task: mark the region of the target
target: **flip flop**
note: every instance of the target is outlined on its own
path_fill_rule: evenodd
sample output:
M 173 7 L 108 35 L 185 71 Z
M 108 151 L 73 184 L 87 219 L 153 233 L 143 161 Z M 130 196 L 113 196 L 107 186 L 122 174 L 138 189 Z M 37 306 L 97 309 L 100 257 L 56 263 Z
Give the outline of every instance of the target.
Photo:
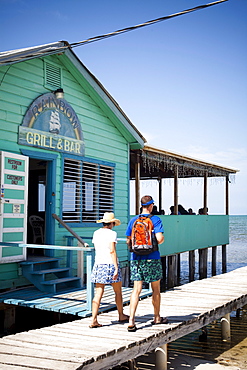
M 156 322 L 152 321 L 151 323 L 152 325 L 167 324 L 168 323 L 168 319 L 165 317 L 161 317 L 160 320 L 160 322 Z
M 136 325 L 131 325 L 133 326 L 128 326 L 127 328 L 128 332 L 135 332 L 137 329 Z
M 88 328 L 98 328 L 104 326 L 101 324 L 93 324 L 88 326 L 90 327 Z

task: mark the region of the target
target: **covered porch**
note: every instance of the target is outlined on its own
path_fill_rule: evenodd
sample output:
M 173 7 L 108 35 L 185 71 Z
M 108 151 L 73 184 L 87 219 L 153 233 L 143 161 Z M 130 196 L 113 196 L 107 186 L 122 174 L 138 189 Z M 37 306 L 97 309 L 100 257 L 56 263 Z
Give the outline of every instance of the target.
M 141 150 L 131 150 L 130 159 L 130 179 L 135 181 L 135 214 L 140 213 L 140 197 L 145 194 L 140 194 L 141 185 L 141 181 L 156 180 L 158 188 L 157 211 L 161 218 L 165 228 L 165 241 L 160 247 L 163 265 L 163 270 L 168 272 L 164 278 L 167 282 L 167 286 L 171 287 L 177 284 L 180 274 L 180 253 L 189 252 L 189 275 L 190 281 L 194 281 L 195 269 L 195 251 L 198 250 L 199 256 L 199 275 L 201 279 L 207 277 L 208 249 L 212 247 L 212 276 L 216 275 L 217 246 L 221 246 L 222 250 L 222 273 L 226 272 L 227 268 L 227 264 L 226 247 L 229 242 L 229 185 L 232 179 L 238 170 L 203 161 L 186 156 L 145 145 Z M 203 201 L 200 216 L 195 214 L 189 214 L 185 209 L 185 214 L 179 212 L 180 208 L 179 201 L 179 179 L 185 179 L 200 178 L 202 185 L 202 199 Z M 225 184 L 222 196 L 224 199 L 224 214 L 218 215 L 208 215 L 208 184 L 209 178 L 220 178 Z M 166 192 L 163 179 L 173 179 L 173 197 L 170 204 L 173 205 L 173 218 L 170 214 L 165 216 L 162 209 L 162 200 Z

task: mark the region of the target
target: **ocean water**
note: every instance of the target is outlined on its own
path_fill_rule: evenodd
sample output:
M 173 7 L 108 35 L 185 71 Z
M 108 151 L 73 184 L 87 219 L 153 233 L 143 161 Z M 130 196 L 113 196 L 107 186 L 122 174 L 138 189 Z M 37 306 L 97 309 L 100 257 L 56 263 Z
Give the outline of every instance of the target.
M 229 245 L 227 245 L 227 273 L 233 270 L 247 265 L 247 215 L 242 215 L 240 216 L 229 216 Z M 188 252 L 181 254 L 181 276 L 180 283 L 183 284 L 188 282 L 189 271 L 188 260 Z M 216 273 L 221 275 L 222 271 L 222 258 L 221 256 L 222 250 L 221 246 L 217 246 L 217 260 Z M 208 259 L 208 277 L 212 276 L 211 275 L 211 248 L 209 248 Z M 196 250 L 196 266 L 195 279 L 199 279 L 198 268 L 198 253 Z

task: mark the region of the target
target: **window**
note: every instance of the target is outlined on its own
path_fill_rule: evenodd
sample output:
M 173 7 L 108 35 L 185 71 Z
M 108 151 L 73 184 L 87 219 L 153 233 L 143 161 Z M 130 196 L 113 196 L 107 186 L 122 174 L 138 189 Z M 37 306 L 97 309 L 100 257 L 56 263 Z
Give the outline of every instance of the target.
M 70 158 L 64 158 L 64 165 L 63 190 L 63 205 L 62 218 L 65 222 L 72 223 L 87 223 L 94 222 L 98 219 L 103 217 L 104 212 L 112 212 L 114 207 L 114 166 L 110 164 L 103 164 L 86 160 L 82 161 Z

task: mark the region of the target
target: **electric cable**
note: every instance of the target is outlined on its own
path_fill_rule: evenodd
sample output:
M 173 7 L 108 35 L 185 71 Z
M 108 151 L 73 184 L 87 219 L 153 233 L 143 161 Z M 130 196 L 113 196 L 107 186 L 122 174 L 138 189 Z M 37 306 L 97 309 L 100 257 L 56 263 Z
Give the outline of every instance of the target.
M 71 49 L 72 48 L 97 41 L 114 36 L 131 31 L 160 22 L 166 20 L 179 16 L 195 11 L 199 10 L 228 1 L 229 0 L 221 0 L 210 3 L 185 10 L 181 12 L 175 13 L 168 16 L 161 17 L 156 19 L 145 22 L 141 24 L 129 27 L 122 29 L 109 33 L 98 36 L 93 37 L 79 42 L 73 43 L 70 44 Z
M 8 63 L 14 63 L 33 58 L 46 55 L 55 54 L 60 51 L 63 52 L 67 49 L 76 47 L 84 45 L 101 40 L 114 36 L 131 31 L 144 27 L 163 21 L 186 14 L 212 6 L 228 1 L 229 0 L 218 0 L 207 4 L 201 5 L 176 13 L 148 21 L 141 24 L 125 28 L 112 32 L 98 36 L 92 37 L 85 40 L 79 42 L 71 43 L 65 42 L 67 44 L 59 47 L 50 47 L 50 50 L 46 49 L 38 51 L 30 50 L 30 53 L 27 55 L 19 55 L 13 56 L 8 60 L 4 52 L 0 54 L 0 59 L 4 56 L 7 59 L 0 60 L 0 61 L 0 65 Z M 1 81 L 2 82 L 8 70 L 7 70 L 4 75 Z

